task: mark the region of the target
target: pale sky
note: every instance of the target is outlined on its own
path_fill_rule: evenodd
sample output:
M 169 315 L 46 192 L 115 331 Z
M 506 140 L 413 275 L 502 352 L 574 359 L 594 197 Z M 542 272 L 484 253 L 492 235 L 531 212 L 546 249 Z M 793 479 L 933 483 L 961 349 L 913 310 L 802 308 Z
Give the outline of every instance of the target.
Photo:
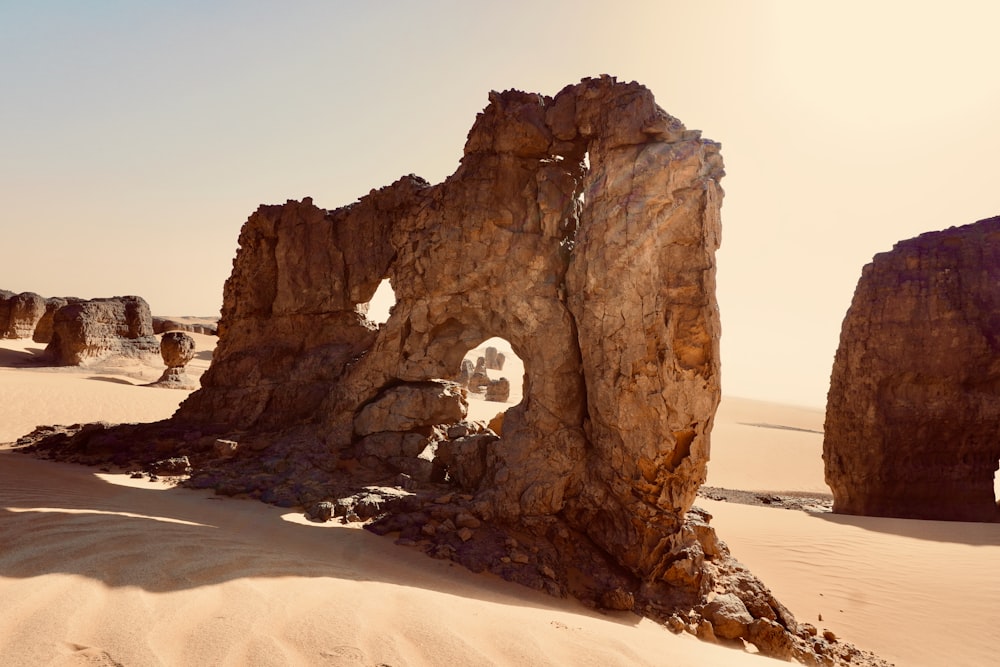
M 1000 76 L 995 52 L 1000 3 L 990 2 L 581 2 L 509 1 L 505 2 L 169 1 L 0 2 L 0 288 L 57 296 L 142 295 L 156 314 L 217 315 L 242 223 L 259 204 L 309 196 L 331 210 L 411 172 L 438 183 L 456 169 L 468 130 L 491 90 L 513 88 L 551 94 L 584 77 L 607 73 L 646 84 L 664 109 L 724 147 L 723 249 L 718 253 L 724 393 L 823 407 L 841 323 L 863 265 L 900 239 L 1000 214 Z

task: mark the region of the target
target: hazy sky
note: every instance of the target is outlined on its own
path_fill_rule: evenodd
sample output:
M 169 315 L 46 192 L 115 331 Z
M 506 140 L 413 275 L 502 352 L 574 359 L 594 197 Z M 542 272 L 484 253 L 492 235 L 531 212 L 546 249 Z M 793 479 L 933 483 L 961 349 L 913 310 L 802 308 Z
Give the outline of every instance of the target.
M 863 264 L 900 239 L 1000 214 L 1000 80 L 995 49 L 1000 3 L 842 2 L 547 2 L 543 1 L 365 2 L 49 1 L 0 0 L 0 288 L 79 297 L 142 294 L 157 314 L 217 314 L 241 224 L 258 205 L 311 195 L 319 206 L 337 208 L 411 171 L 437 183 L 456 169 L 467 132 L 491 89 L 515 88 L 550 94 L 583 77 L 607 73 L 648 85 L 664 109 L 723 145 L 727 170 L 718 282 L 723 324 L 723 392 L 822 407 L 841 324 Z

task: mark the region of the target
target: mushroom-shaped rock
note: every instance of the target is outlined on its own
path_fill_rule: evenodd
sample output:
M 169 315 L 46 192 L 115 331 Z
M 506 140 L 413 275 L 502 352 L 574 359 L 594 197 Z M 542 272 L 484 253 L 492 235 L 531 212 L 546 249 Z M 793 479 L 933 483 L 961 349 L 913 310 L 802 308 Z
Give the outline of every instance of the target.
M 194 358 L 196 351 L 196 345 L 194 339 L 186 333 L 178 331 L 171 331 L 163 335 L 160 344 L 160 352 L 164 362 L 167 367 L 157 382 L 153 383 L 153 386 L 180 389 L 197 389 L 197 384 L 187 375 L 184 366 Z
M 164 334 L 160 342 L 160 353 L 167 368 L 174 368 L 183 367 L 195 357 L 196 351 L 196 345 L 194 339 L 186 333 L 179 331 L 171 331 Z

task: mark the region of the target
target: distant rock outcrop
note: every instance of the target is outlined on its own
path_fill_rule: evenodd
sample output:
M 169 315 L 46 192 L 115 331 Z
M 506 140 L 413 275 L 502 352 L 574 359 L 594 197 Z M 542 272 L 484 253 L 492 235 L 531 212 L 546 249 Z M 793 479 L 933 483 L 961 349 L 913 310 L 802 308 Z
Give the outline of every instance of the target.
M 503 377 L 496 380 L 490 380 L 485 390 L 485 401 L 505 402 L 509 399 L 510 391 L 510 383 L 508 379 Z
M 205 322 L 183 322 L 168 318 L 157 316 L 152 316 L 152 326 L 155 334 L 160 334 L 172 331 L 180 331 L 190 333 L 195 333 L 205 335 L 218 335 L 217 324 Z
M 159 353 L 160 343 L 153 333 L 149 305 L 139 296 L 124 296 L 70 303 L 58 309 L 53 316 L 52 338 L 46 348 L 46 355 L 55 363 L 61 365 L 84 365 L 117 357 L 132 358 L 149 358 Z
M 160 352 L 164 362 L 167 367 L 157 382 L 150 386 L 188 390 L 197 388 L 197 383 L 186 374 L 185 366 L 196 356 L 196 343 L 188 334 L 178 331 L 171 331 L 164 334 L 160 341 Z
M 4 290 L 0 290 L 0 338 L 14 339 L 31 338 L 36 324 L 45 312 L 45 301 L 43 297 L 31 292 L 26 292 L 18 294 Z
M 841 513 L 946 520 L 989 521 L 1000 519 L 993 483 L 1000 454 L 1000 216 L 961 227 L 925 234 L 896 244 L 890 252 L 879 254 L 864 268 L 844 323 L 832 373 L 826 415 L 824 447 L 825 474 L 834 496 L 834 511 Z
M 505 359 L 505 355 L 501 352 L 498 351 L 496 347 L 490 346 L 485 349 L 484 357 L 487 370 L 503 370 Z

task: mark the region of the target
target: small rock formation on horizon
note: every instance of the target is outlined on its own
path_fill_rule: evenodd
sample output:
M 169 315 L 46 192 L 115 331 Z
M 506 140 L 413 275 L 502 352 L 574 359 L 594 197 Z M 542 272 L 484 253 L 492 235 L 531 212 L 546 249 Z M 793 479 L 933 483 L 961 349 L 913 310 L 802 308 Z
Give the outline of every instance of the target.
M 86 365 L 114 358 L 147 359 L 159 353 L 160 344 L 152 329 L 152 319 L 149 307 L 145 300 L 137 296 L 123 296 L 67 303 L 53 313 L 52 335 L 44 354 L 57 365 Z
M 844 322 L 832 373 L 826 413 L 824 456 L 826 481 L 833 491 L 835 513 L 942 520 L 993 521 L 1000 519 L 993 486 L 1000 454 L 1000 216 L 967 225 L 925 234 L 900 242 L 865 266 Z
M 715 292 L 715 253 L 720 241 L 721 148 L 664 112 L 646 87 L 604 76 L 566 87 L 553 97 L 513 90 L 493 94 L 472 127 L 458 171 L 436 186 L 410 174 L 335 211 L 317 207 L 310 198 L 260 207 L 243 226 L 232 274 L 225 284 L 219 343 L 201 385 L 167 422 L 94 429 L 70 441 L 81 459 L 157 460 L 173 438 L 172 456 L 188 456 L 194 471 L 186 484 L 303 508 L 314 519 L 377 520 L 368 527 L 379 534 L 399 533 L 397 542 L 558 596 L 573 595 L 596 607 L 638 612 L 699 636 L 756 645 L 761 653 L 816 664 L 881 664 L 848 645 L 812 637 L 762 583 L 731 557 L 701 511 L 691 507 L 705 477 L 712 426 L 720 396 L 719 315 Z M 491 337 L 503 337 L 524 364 L 523 399 L 488 426 L 467 420 L 465 390 L 456 383 L 465 355 Z M 386 323 L 375 325 L 364 314 L 380 283 L 389 278 L 397 300 Z M 218 441 L 237 443 L 234 456 L 216 457 Z M 709 603 L 720 594 L 731 594 L 725 605 Z M 66 447 L 66 435 L 45 441 Z
M 159 316 L 152 316 L 152 322 L 153 332 L 156 334 L 162 334 L 171 331 L 180 331 L 190 333 L 195 333 L 205 335 L 218 335 L 217 325 L 215 324 L 200 322 L 180 322 L 176 320 Z
M 501 352 L 498 351 L 496 347 L 490 346 L 485 349 L 484 358 L 487 370 L 503 370 L 503 366 L 505 362 L 505 355 Z
M 188 376 L 185 369 L 186 364 L 195 358 L 196 346 L 194 339 L 186 333 L 179 331 L 170 331 L 163 334 L 160 341 L 160 352 L 164 362 L 167 367 L 159 379 L 150 386 L 188 390 L 198 388 L 197 383 Z

